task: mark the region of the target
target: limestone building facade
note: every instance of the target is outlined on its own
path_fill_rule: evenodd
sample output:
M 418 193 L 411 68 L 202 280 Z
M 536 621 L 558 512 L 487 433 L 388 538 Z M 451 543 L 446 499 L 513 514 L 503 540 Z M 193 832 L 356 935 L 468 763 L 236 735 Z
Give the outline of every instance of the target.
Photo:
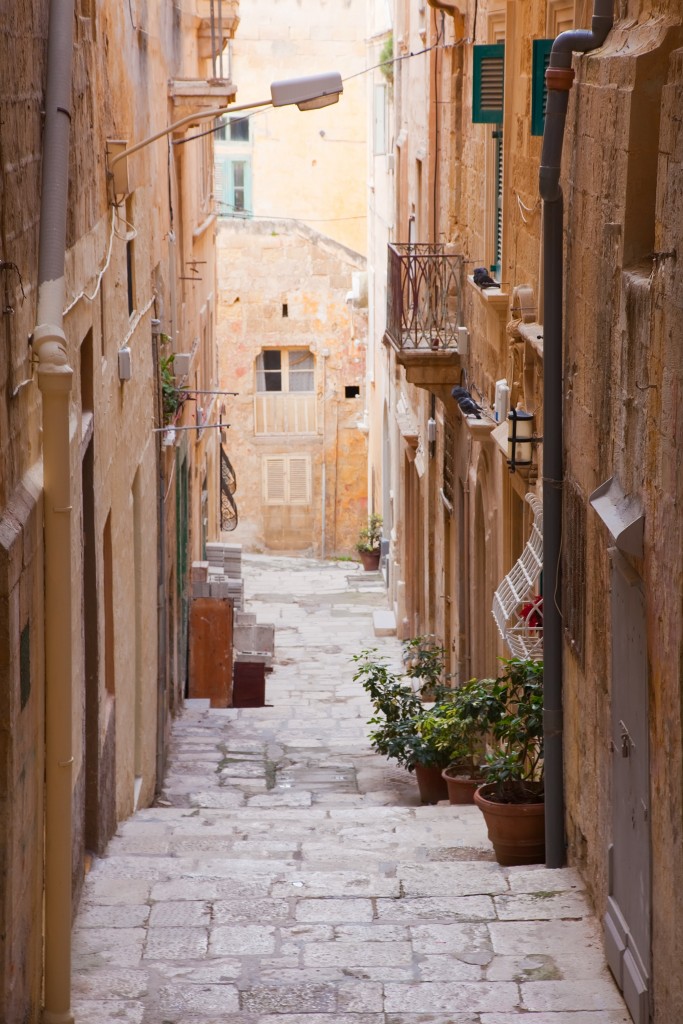
M 221 389 L 239 394 L 226 397 L 226 449 L 239 484 L 235 495 L 238 523 L 230 538 L 252 550 L 299 552 L 319 556 L 355 556 L 354 544 L 367 519 L 367 410 L 365 399 L 366 293 L 366 167 L 365 6 L 362 0 L 303 2 L 254 0 L 241 11 L 239 38 L 232 57 L 240 102 L 253 102 L 267 94 L 269 82 L 330 71 L 340 72 L 344 87 L 339 102 L 319 110 L 275 109 L 228 116 L 216 140 L 216 188 L 219 217 L 219 335 Z
M 681 182 L 680 135 L 682 15 L 678 2 L 436 2 L 422 8 L 399 2 L 373 5 L 374 52 L 391 32 L 394 58 L 387 155 L 372 153 L 370 211 L 377 202 L 374 181 L 388 175 L 388 196 L 370 220 L 370 253 L 389 243 L 385 280 L 373 255 L 369 308 L 370 507 L 383 513 L 389 544 L 387 576 L 398 629 L 405 636 L 434 633 L 444 642 L 455 681 L 495 673 L 499 656 L 538 651 L 541 630 L 528 610 L 543 608 L 546 677 L 562 694 L 553 714 L 552 743 L 560 737 L 560 785 L 545 796 L 559 812 L 561 853 L 583 870 L 603 922 L 606 953 L 635 1021 L 665 1024 L 683 1013 L 681 903 L 683 804 L 681 703 L 682 481 L 675 453 L 683 440 L 680 421 L 682 315 L 680 297 Z M 569 91 L 560 180 L 565 215 L 551 240 L 558 190 L 547 186 L 559 161 L 540 174 L 550 90 L 543 74 L 559 32 L 585 30 L 567 44 L 576 78 L 559 76 Z M 511 602 L 505 583 L 534 537 L 541 510 L 546 543 L 551 529 L 562 539 L 553 563 L 534 573 Z M 519 410 L 538 440 L 521 451 L 523 461 L 510 472 L 507 410 Z
M 163 446 L 162 384 L 174 402 L 173 353 L 186 355 L 183 382 L 201 391 L 216 388 L 212 138 L 183 144 L 202 124 L 194 115 L 228 104 L 236 89 L 215 73 L 209 4 L 119 4 L 86 0 L 57 5 L 43 0 L 24 0 L 3 9 L 1 24 L 0 274 L 4 344 L 0 356 L 0 979 L 3 1022 L 39 1021 L 42 1007 L 49 1019 L 70 1020 L 70 917 L 90 855 L 101 854 L 118 821 L 152 801 L 162 768 L 169 715 L 183 693 L 184 567 L 201 552 L 201 488 L 215 461 L 216 431 L 176 431 L 180 444 Z M 238 23 L 236 4 L 223 3 L 224 46 Z M 124 158 L 118 154 L 186 117 L 186 123 Z M 199 422 L 189 406 L 174 413 L 177 427 Z M 212 403 L 200 395 L 202 424 L 213 419 Z M 218 523 L 216 483 L 210 527 L 216 536 Z
M 304 554 L 317 557 L 355 556 L 354 545 L 360 528 L 365 524 L 367 505 L 367 428 L 364 416 L 364 399 L 367 310 L 354 298 L 366 276 L 365 258 L 311 228 L 286 222 L 224 219 L 218 231 L 219 324 L 217 333 L 221 387 L 236 394 L 226 397 L 226 420 L 230 424 L 225 443 L 239 485 L 235 495 L 239 522 L 229 536 L 249 550 Z

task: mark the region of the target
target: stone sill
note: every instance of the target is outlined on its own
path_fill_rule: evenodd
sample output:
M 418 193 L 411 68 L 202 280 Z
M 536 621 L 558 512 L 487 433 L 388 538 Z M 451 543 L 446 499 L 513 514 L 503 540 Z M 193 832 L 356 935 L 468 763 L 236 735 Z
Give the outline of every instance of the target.
M 538 357 L 542 360 L 544 341 L 543 336 L 544 330 L 543 325 L 535 322 L 529 323 L 520 323 L 517 328 L 520 335 L 533 349 Z
M 497 310 L 507 309 L 509 307 L 510 297 L 509 292 L 503 290 L 499 287 L 483 289 L 474 283 L 473 276 L 468 274 L 467 279 L 473 291 L 480 297 L 481 301 Z
M 462 419 L 465 425 L 472 435 L 474 437 L 483 439 L 489 436 L 497 425 L 495 420 L 489 418 L 484 415 L 480 419 L 472 415 L 467 415 L 460 410 L 459 411 Z

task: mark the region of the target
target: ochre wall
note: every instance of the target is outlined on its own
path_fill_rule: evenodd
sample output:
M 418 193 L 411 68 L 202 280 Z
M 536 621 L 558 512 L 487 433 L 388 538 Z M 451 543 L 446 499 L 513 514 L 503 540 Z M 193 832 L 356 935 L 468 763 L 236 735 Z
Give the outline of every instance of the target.
M 366 436 L 356 425 L 362 416 L 366 320 L 365 311 L 356 309 L 346 298 L 352 287 L 352 272 L 364 270 L 364 261 L 356 254 L 305 227 L 232 221 L 223 223 L 219 231 L 219 282 L 218 337 L 221 389 L 239 392 L 236 397 L 226 397 L 227 447 L 239 482 L 236 494 L 240 524 L 228 537 L 252 550 L 276 550 L 321 555 L 322 546 L 323 457 L 325 461 L 325 555 L 352 555 L 358 531 L 365 523 L 367 503 L 366 480 Z M 309 347 L 314 354 L 317 428 L 314 434 L 254 435 L 255 359 L 263 348 Z M 312 465 L 312 500 L 308 506 L 263 505 L 261 460 L 266 454 L 307 453 Z M 359 386 L 359 398 L 345 398 L 345 386 Z M 282 316 L 285 302 L 288 316 Z

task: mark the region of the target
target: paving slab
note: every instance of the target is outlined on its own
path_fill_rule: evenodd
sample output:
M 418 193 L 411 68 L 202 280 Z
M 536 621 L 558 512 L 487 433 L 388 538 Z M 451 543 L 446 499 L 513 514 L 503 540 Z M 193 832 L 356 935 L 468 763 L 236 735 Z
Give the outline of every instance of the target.
M 477 807 L 421 806 L 413 776 L 374 754 L 368 740 L 369 697 L 353 679 L 355 652 L 374 646 L 399 669 L 402 648 L 395 636 L 374 636 L 375 624 L 391 615 L 381 578 L 373 582 L 341 563 L 243 555 L 245 607 L 260 622 L 275 623 L 274 667 L 266 682 L 267 708 L 214 710 L 199 702 L 188 702 L 173 724 L 168 769 L 157 804 L 122 822 L 102 858 L 95 858 L 85 883 L 73 935 L 73 1010 L 78 1024 L 626 1024 L 628 1017 L 605 964 L 599 925 L 592 914 L 580 875 L 574 869 L 502 868 L 496 863 Z

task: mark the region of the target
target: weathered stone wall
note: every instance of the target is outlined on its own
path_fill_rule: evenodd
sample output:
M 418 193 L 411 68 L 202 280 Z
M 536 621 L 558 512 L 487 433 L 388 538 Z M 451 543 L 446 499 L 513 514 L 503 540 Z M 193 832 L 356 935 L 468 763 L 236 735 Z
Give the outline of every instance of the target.
M 230 538 L 252 550 L 273 550 L 322 554 L 323 458 L 325 465 L 325 554 L 351 555 L 359 529 L 365 525 L 367 501 L 366 437 L 356 426 L 362 415 L 366 315 L 346 300 L 352 286 L 352 273 L 364 270 L 364 259 L 304 226 L 232 221 L 223 223 L 219 231 L 219 280 L 218 337 L 221 389 L 238 392 L 237 397 L 227 397 L 228 449 L 239 482 L 236 497 L 240 522 Z M 293 348 L 309 348 L 315 356 L 315 427 L 312 433 L 254 434 L 255 359 L 264 348 Z M 265 456 L 294 453 L 311 458 L 311 502 L 304 505 L 264 505 L 262 475 Z M 346 386 L 359 387 L 359 397 L 345 397 Z
M 567 468 L 584 499 L 603 481 L 614 474 L 625 492 L 639 498 L 645 515 L 644 559 L 630 559 L 634 571 L 643 581 L 646 607 L 650 741 L 649 769 L 652 866 L 652 951 L 654 1020 L 677 1020 L 683 1011 L 683 991 L 678 967 L 683 940 L 680 905 L 672 881 L 682 875 L 681 836 L 683 832 L 681 694 L 683 554 L 680 509 L 683 491 L 678 455 L 683 437 L 678 409 L 682 391 L 681 345 L 683 338 L 681 275 L 672 252 L 680 241 L 682 174 L 679 117 L 683 88 L 681 53 L 683 30 L 679 6 L 658 9 L 658 17 L 650 17 L 649 4 L 638 4 L 631 13 L 640 21 L 618 21 L 607 48 L 581 65 L 567 141 L 568 215 L 567 286 Z M 610 711 L 613 685 L 610 649 L 613 642 L 609 600 L 608 532 L 589 508 L 585 665 L 566 651 L 566 756 L 570 853 L 583 867 L 600 911 L 605 910 L 612 803 L 620 794 L 611 792 Z
M 200 158 L 192 148 L 183 162 L 174 222 L 169 194 L 169 139 L 154 143 L 130 159 L 131 194 L 112 215 L 106 175 L 106 139 L 138 141 L 178 117 L 169 95 L 170 78 L 204 76 L 207 68 L 198 57 L 196 12 L 166 5 L 77 2 L 75 7 L 64 326 L 74 383 L 70 402 L 72 537 L 71 568 L 72 636 L 63 638 L 73 664 L 73 895 L 78 898 L 87 848 L 101 854 L 118 821 L 153 798 L 157 768 L 157 556 L 156 368 L 152 338 L 153 315 L 179 345 L 196 341 L 199 362 L 215 272 L 210 225 L 211 192 L 201 198 L 198 180 Z M 0 1017 L 7 1024 L 38 1020 L 42 982 L 43 862 L 51 853 L 49 835 L 43 848 L 45 659 L 44 650 L 41 405 L 28 343 L 36 315 L 44 92 L 49 4 L 25 0 L 3 11 L 0 51 L 0 277 L 3 343 L 0 347 L 0 761 Z M 119 349 L 131 349 L 132 379 L 119 377 Z M 205 272 L 176 290 L 176 281 L 195 261 Z M 173 250 L 170 240 L 174 228 L 181 241 Z M 166 706 L 178 704 L 175 690 Z

